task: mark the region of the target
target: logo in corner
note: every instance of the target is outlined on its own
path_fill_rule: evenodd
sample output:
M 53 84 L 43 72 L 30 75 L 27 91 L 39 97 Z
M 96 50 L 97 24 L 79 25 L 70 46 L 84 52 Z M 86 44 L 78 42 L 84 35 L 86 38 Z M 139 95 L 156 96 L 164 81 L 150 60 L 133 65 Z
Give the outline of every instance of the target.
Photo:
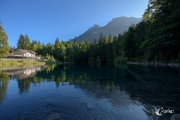
M 160 116 L 164 114 L 165 113 L 174 113 L 174 110 L 169 110 L 171 109 L 164 110 L 164 108 L 162 107 L 157 107 L 155 111 L 156 115 Z

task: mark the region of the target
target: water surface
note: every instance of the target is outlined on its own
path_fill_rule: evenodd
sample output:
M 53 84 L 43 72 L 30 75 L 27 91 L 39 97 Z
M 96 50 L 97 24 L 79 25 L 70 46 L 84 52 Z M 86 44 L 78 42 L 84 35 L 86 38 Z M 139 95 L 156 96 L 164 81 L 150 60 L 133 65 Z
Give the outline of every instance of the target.
M 69 65 L 64 65 L 41 68 L 40 67 L 17 70 L 12 70 L 0 71 L 0 119 L 5 120 L 32 120 L 36 119 L 51 120 L 63 119 L 82 120 L 123 120 L 142 120 L 157 119 L 164 120 L 172 118 L 176 115 L 180 114 L 180 71 L 178 68 L 162 67 L 152 67 L 132 65 L 115 65 L 93 64 L 67 64 Z M 164 114 L 161 116 L 155 115 L 155 110 L 158 106 L 161 106 L 165 109 L 170 109 L 175 110 L 175 114 Z

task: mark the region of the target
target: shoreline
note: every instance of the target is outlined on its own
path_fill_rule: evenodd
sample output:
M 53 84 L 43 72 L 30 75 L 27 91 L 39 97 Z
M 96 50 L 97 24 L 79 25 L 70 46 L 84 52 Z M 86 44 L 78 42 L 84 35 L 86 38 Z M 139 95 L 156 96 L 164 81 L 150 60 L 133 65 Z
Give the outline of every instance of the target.
M 176 67 L 180 67 L 180 63 L 164 62 L 132 62 L 128 61 L 130 62 L 126 62 L 126 64 L 130 64 L 139 65 L 146 65 L 149 66 L 147 65 L 156 66 L 165 66 Z
M 22 59 L 24 60 L 15 59 L 17 60 L 13 59 L 0 59 L 0 71 L 1 69 L 16 68 L 23 68 L 35 66 L 42 66 L 46 64 L 46 63 L 42 61 L 32 60 L 26 60 Z

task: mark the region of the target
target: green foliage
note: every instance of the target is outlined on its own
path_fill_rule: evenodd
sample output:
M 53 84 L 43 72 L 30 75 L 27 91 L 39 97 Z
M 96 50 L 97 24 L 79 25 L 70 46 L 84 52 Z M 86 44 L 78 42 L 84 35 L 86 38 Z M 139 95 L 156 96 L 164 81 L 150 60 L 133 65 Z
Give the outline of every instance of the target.
M 28 36 L 29 35 L 25 35 L 24 40 L 25 44 L 24 42 L 24 49 L 28 50 L 32 49 L 30 47 L 30 40 Z
M 28 50 L 32 49 L 30 45 L 30 40 L 28 36 L 29 35 L 25 35 L 25 36 L 21 34 L 20 34 L 17 45 L 18 50 L 19 49 L 23 49 Z
M 114 61 L 114 63 L 123 63 L 127 61 L 129 59 L 126 57 L 121 57 L 123 56 L 116 58 Z
M 31 50 L 36 51 L 38 50 L 38 46 L 35 42 L 32 46 Z
M 1 25 L 0 23 L 0 58 L 3 57 L 7 57 L 9 52 L 9 48 L 10 50 L 8 43 L 8 37 L 5 32 L 2 26 Z
M 23 35 L 21 33 L 18 40 L 17 47 L 19 49 L 25 49 L 25 40 Z
M 144 44 L 140 46 L 144 48 L 147 47 L 150 52 L 150 59 L 169 60 L 177 59 L 179 57 L 180 49 L 180 44 L 179 39 L 180 39 L 179 35 L 180 33 L 178 29 L 180 28 L 180 20 L 179 22 L 180 17 L 179 13 L 180 9 L 180 1 L 176 0 L 158 0 L 154 2 L 149 1 L 149 4 L 153 7 L 150 9 L 155 9 L 152 14 L 154 14 L 148 18 L 150 19 L 146 19 L 148 23 L 149 22 L 150 23 L 147 31 L 146 42 L 142 43 Z
M 45 57 L 46 59 L 50 60 L 51 56 L 47 53 Z
M 53 56 L 52 54 L 50 58 L 51 61 L 55 61 L 54 57 Z

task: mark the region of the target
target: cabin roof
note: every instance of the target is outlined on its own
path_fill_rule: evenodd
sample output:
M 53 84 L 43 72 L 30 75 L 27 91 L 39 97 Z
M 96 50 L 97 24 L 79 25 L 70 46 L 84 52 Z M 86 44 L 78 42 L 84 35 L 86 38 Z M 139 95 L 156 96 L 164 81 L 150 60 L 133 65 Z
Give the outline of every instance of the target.
M 29 53 L 34 54 L 38 54 L 33 51 L 29 50 L 18 49 L 18 50 L 10 52 L 8 56 L 18 55 L 22 55 L 29 52 Z

